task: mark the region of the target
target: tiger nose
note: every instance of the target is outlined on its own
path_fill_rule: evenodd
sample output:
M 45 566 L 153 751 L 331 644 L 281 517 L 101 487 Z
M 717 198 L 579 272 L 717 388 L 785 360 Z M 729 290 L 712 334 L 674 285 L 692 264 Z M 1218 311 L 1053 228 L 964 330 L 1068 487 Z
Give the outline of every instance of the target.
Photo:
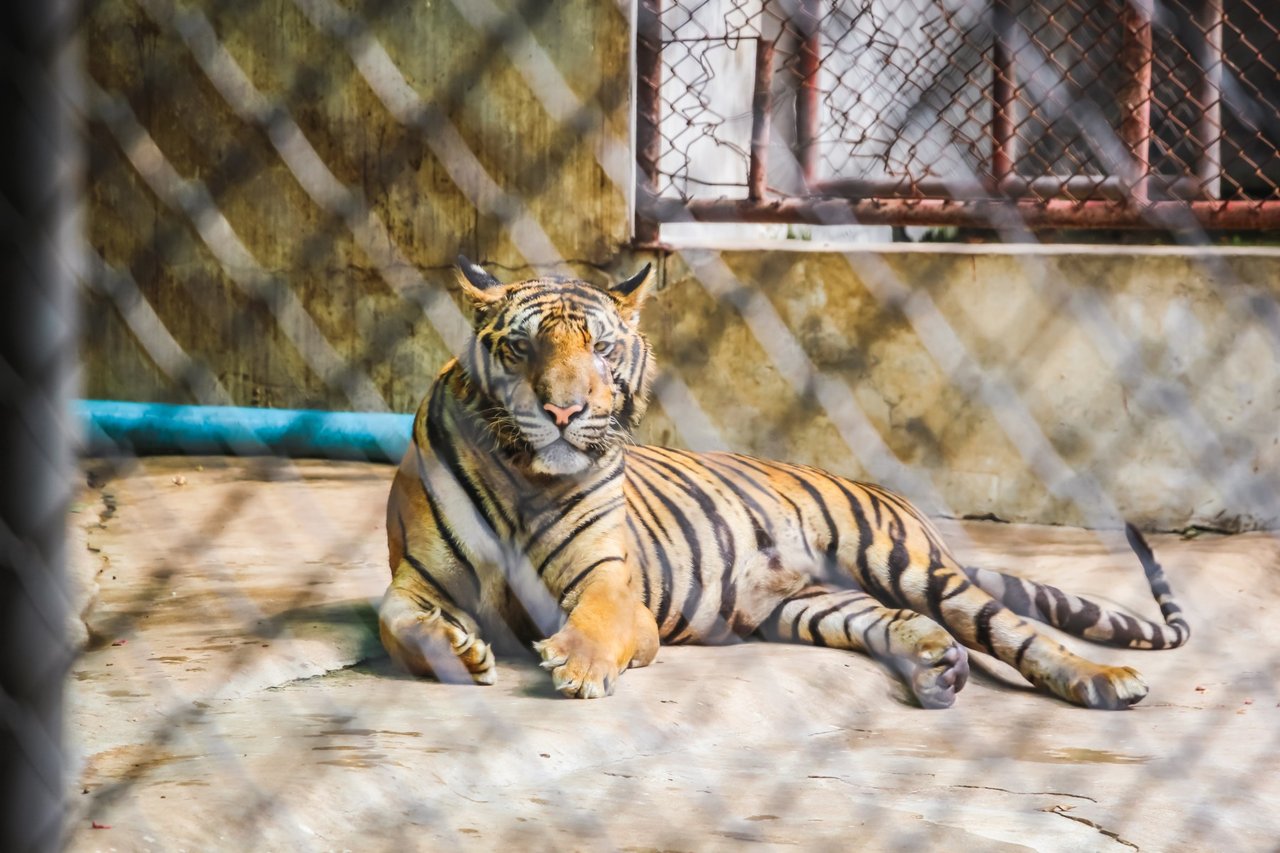
M 561 407 L 550 403 L 544 404 L 544 409 L 549 412 L 553 416 L 555 423 L 558 427 L 563 427 L 567 426 L 572 418 L 584 409 L 584 403 L 578 402 L 566 407 Z

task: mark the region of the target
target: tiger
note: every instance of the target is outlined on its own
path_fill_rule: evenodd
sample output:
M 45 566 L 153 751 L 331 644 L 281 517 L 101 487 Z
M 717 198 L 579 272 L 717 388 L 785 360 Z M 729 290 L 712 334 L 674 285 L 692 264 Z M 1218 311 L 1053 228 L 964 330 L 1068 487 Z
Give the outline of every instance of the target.
M 584 700 L 612 695 L 624 670 L 651 664 L 662 644 L 723 644 L 750 637 L 866 652 L 899 678 L 922 709 L 949 708 L 969 677 L 968 649 L 984 652 L 1013 667 L 1035 687 L 1068 702 L 1097 709 L 1126 709 L 1148 694 L 1144 679 L 1132 667 L 1099 665 L 1068 650 L 1033 620 L 1096 643 L 1129 648 L 1176 648 L 1191 634 L 1159 563 L 1136 527 L 1125 528 L 1163 616 L 1163 623 L 1117 612 L 1049 585 L 959 563 L 926 514 L 890 490 L 809 467 L 725 452 L 700 452 L 636 444 L 632 436 L 646 410 L 655 369 L 651 346 L 639 327 L 641 307 L 652 287 L 653 265 L 609 286 L 598 287 L 577 278 L 545 276 L 506 284 L 461 255 L 455 277 L 474 313 L 466 345 L 440 372 L 414 417 L 411 442 L 395 473 L 386 509 L 391 582 L 378 607 L 379 636 L 393 663 L 414 675 L 485 685 L 496 682 L 495 656 L 532 646 L 557 692 Z

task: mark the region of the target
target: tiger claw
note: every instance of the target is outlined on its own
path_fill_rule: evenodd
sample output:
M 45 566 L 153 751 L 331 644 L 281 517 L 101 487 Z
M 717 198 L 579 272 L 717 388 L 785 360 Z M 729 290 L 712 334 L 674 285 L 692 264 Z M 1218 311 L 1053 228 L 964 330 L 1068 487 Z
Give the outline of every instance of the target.
M 541 656 L 540 667 L 550 671 L 564 664 L 568 658 L 567 653 L 551 646 L 551 639 L 533 642 L 533 649 Z
M 532 644 L 542 658 L 539 666 L 552 672 L 553 687 L 564 696 L 583 699 L 602 698 L 612 694 L 617 680 L 617 667 L 606 659 L 593 654 L 591 648 L 580 635 L 567 628 L 551 638 Z

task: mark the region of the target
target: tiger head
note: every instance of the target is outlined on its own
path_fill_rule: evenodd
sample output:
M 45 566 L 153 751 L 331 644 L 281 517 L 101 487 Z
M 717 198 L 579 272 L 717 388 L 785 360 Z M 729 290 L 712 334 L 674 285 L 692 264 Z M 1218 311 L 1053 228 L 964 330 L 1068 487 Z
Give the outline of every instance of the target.
M 537 476 L 580 475 L 627 438 L 646 410 L 651 361 L 649 344 L 638 328 L 639 310 L 649 287 L 652 265 L 606 290 L 576 279 L 540 278 L 505 285 L 464 257 L 458 257 L 459 283 L 475 307 L 474 334 L 461 361 L 474 387 L 488 400 L 483 416 L 497 444 Z

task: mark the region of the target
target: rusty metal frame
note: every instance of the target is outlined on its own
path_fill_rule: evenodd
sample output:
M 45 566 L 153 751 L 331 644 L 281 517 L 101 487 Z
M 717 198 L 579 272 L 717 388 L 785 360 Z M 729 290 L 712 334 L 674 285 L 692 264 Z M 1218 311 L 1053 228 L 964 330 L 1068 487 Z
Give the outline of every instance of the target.
M 660 118 L 660 96 L 662 73 L 662 48 L 661 29 L 662 0 L 639 0 L 636 21 L 636 157 L 637 161 L 634 241 L 640 245 L 656 245 L 659 235 L 659 220 L 650 211 L 656 199 L 661 149 Z
M 1251 230 L 1280 228 L 1280 200 L 1220 200 L 1224 0 L 1204 0 L 1196 20 L 1206 39 L 1197 61 L 1203 72 L 1192 95 L 1202 111 L 1192 133 L 1202 152 L 1190 175 L 1155 175 L 1150 168 L 1154 0 L 1127 0 L 1121 13 L 1121 49 L 1116 61 L 1128 74 L 1118 96 L 1121 111 L 1119 137 L 1128 156 L 1113 175 L 1018 177 L 1018 101 L 1010 34 L 1014 25 L 1009 0 L 993 0 L 992 75 L 988 85 L 992 104 L 990 172 L 994 180 L 959 182 L 937 180 L 816 180 L 820 113 L 820 0 L 800 0 L 792 22 L 801 38 L 797 67 L 799 79 L 796 108 L 795 150 L 808 193 L 804 196 L 769 199 L 766 184 L 774 43 L 758 39 L 752 105 L 753 119 L 746 199 L 700 199 L 685 201 L 660 197 L 658 190 L 660 146 L 663 0 L 639 0 L 637 31 L 637 243 L 656 245 L 659 222 L 681 221 L 834 224 L 873 224 L 990 227 L 1014 214 L 1027 228 L 1178 228 L 1196 224 L 1207 229 Z
M 1203 0 L 1197 24 L 1206 37 L 1201 54 L 1197 58 L 1197 63 L 1203 72 L 1194 96 L 1200 107 L 1200 117 L 1192 131 L 1203 152 L 1196 166 L 1196 175 L 1201 184 L 1202 194 L 1208 198 L 1216 198 L 1220 195 L 1221 175 L 1223 164 L 1221 153 L 1221 137 L 1223 130 L 1221 114 L 1222 84 L 1224 59 L 1223 50 L 1224 10 L 1223 0 Z
M 1280 226 L 1280 201 L 1152 201 L 1140 208 L 1125 201 L 1055 199 L 1005 199 L 873 198 L 855 199 L 833 198 L 793 198 L 763 202 L 724 199 L 684 201 L 658 198 L 643 206 L 641 213 L 656 222 L 675 221 L 775 223 L 958 226 L 990 227 L 1013 212 L 1025 228 L 1179 228 L 1189 226 L 1188 215 L 1206 229 L 1245 230 Z
M 775 45 L 773 41 L 757 39 L 752 109 L 753 119 L 748 176 L 748 200 L 759 202 L 765 198 L 767 155 L 770 137 L 771 99 Z

